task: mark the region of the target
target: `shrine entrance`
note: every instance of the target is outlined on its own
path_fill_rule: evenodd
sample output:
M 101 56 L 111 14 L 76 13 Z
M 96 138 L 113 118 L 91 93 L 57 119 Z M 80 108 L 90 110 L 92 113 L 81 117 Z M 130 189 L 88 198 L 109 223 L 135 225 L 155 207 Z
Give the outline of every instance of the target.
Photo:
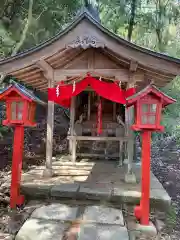
M 77 151 L 76 155 L 82 157 L 92 157 L 115 160 L 116 159 L 123 159 L 124 151 L 124 146 L 120 148 L 119 140 L 115 141 L 116 137 L 125 137 L 125 123 L 124 125 L 125 117 L 125 108 L 122 104 L 118 104 L 107 99 L 100 97 L 96 92 L 92 91 L 84 91 L 77 96 L 75 102 L 75 117 L 74 130 L 77 137 L 79 136 L 84 137 L 84 141 L 77 141 L 76 151 Z M 101 107 L 100 112 L 98 111 L 100 102 L 101 100 Z M 96 139 L 96 137 L 101 138 L 103 139 Z M 114 139 L 108 140 L 109 137 Z
M 115 160 L 119 159 L 119 164 L 122 165 L 123 160 L 126 154 L 126 143 L 128 140 L 126 129 L 125 118 L 125 105 L 120 103 L 123 99 L 125 95 L 126 90 L 122 88 L 119 84 L 113 83 L 109 81 L 106 87 L 104 82 L 99 83 L 98 78 L 87 77 L 82 81 L 88 81 L 88 78 L 91 78 L 98 85 L 98 89 L 100 88 L 99 84 L 103 84 L 104 88 L 109 87 L 114 89 L 114 94 L 119 97 L 114 101 L 108 100 L 112 98 L 107 92 L 98 94 L 98 91 L 94 90 L 88 85 L 85 90 L 76 95 L 71 98 L 70 117 L 70 130 L 68 135 L 69 143 L 69 152 L 71 156 L 73 161 L 75 161 L 77 157 L 85 157 L 103 159 L 108 159 Z M 58 88 L 63 96 L 63 87 L 59 86 Z M 79 92 L 80 87 L 77 83 L 77 87 L 76 91 Z

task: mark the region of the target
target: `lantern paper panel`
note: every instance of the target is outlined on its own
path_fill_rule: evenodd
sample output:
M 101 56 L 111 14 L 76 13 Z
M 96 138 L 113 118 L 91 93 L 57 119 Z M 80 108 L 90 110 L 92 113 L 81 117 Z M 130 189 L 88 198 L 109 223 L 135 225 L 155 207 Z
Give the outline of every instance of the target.
M 12 101 L 10 105 L 11 105 L 11 112 L 10 110 L 11 116 L 11 120 L 14 121 L 22 121 L 23 119 L 23 111 L 24 103 L 21 101 Z
M 142 105 L 141 120 L 141 124 L 152 124 L 152 125 L 156 124 L 157 107 L 157 103 L 152 103 L 154 104 L 148 103 L 143 103 Z

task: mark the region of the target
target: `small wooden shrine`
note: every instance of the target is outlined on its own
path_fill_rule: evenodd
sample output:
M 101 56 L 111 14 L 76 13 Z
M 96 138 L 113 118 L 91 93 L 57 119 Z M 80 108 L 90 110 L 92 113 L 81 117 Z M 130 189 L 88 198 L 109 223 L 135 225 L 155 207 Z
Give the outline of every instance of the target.
M 180 74 L 180 59 L 173 58 L 138 46 L 123 39 L 106 29 L 85 10 L 65 29 L 54 37 L 36 47 L 0 61 L 0 70 L 1 78 L 8 75 L 11 75 L 38 90 L 47 93 L 49 87 L 47 125 L 46 168 L 44 175 L 52 176 L 52 152 L 53 136 L 54 114 L 54 104 L 58 103 L 65 106 L 70 106 L 70 112 L 69 149 L 72 156 L 72 160 L 75 161 L 77 156 L 112 158 L 119 158 L 121 165 L 124 158 L 128 159 L 128 165 L 127 174 L 132 175 L 133 147 L 134 143 L 133 136 L 133 132 L 130 127 L 133 121 L 133 107 L 129 108 L 125 108 L 127 93 L 132 90 L 137 92 L 152 82 L 158 87 L 163 87 Z M 77 94 L 77 88 L 78 84 L 84 84 L 84 80 L 90 77 L 97 83 L 95 91 L 92 83 L 90 83 Z M 123 96 L 121 100 L 112 98 L 115 89 Z M 106 96 L 101 92 L 103 84 L 105 84 L 103 88 L 107 88 Z M 54 101 L 54 98 L 62 98 L 64 95 L 64 101 Z M 51 90 L 55 92 L 52 98 Z M 68 94 L 71 90 L 71 96 Z

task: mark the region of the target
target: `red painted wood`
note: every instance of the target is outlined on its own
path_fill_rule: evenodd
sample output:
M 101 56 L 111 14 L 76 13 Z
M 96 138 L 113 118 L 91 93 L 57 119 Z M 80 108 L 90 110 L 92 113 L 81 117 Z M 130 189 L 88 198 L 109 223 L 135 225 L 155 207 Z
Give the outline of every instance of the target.
M 140 118 L 139 117 L 141 114 L 140 101 L 138 100 L 134 107 L 135 109 L 136 114 L 135 119 L 135 121 L 136 125 L 140 125 Z
M 149 124 L 145 125 L 135 125 L 135 124 L 131 126 L 132 129 L 136 131 L 148 130 L 160 132 L 164 131 L 164 126 L 162 126 L 154 125 L 154 126 Z
M 14 87 L 12 87 L 5 91 L 4 93 L 0 94 L 0 100 L 2 100 L 6 102 L 6 120 L 3 121 L 3 124 L 9 126 L 15 126 L 14 135 L 13 155 L 12 160 L 12 174 L 11 178 L 10 197 L 10 207 L 15 209 L 17 205 L 22 205 L 24 202 L 24 196 L 20 195 L 20 183 L 21 179 L 22 161 L 23 156 L 24 138 L 24 128 L 25 126 L 29 126 L 33 127 L 37 125 L 34 122 L 34 116 L 36 104 L 33 101 L 33 100 L 27 97 L 20 92 Z M 16 117 L 12 118 L 12 105 L 14 101 L 16 104 L 14 109 Z M 19 121 L 18 117 L 18 114 L 22 112 L 22 117 Z M 18 104 L 20 103 L 24 104 L 21 106 Z
M 23 154 L 24 140 L 24 126 L 23 126 L 20 125 L 15 127 L 14 136 L 13 154 L 12 163 L 12 175 L 11 180 L 10 199 L 10 207 L 12 208 L 16 208 L 16 204 L 17 205 L 20 198 L 20 183 L 21 179 L 22 163 Z
M 31 102 L 32 102 L 34 101 L 30 98 L 24 95 L 13 86 L 12 87 L 8 89 L 8 90 L 1 94 L 0 95 L 0 99 L 1 101 L 5 100 L 10 97 L 19 97 L 24 100 Z
M 140 205 L 135 207 L 134 212 L 137 219 L 141 221 L 139 222 L 144 225 L 149 225 L 149 215 L 150 205 L 149 207 L 150 202 L 149 197 L 150 199 L 150 169 L 151 147 L 151 131 L 164 131 L 164 127 L 160 124 L 162 112 L 162 108 L 170 104 L 175 102 L 175 100 L 169 97 L 155 87 L 151 85 L 145 88 L 145 89 L 131 97 L 128 98 L 127 103 L 127 107 L 134 105 L 135 111 L 135 123 L 130 127 L 136 131 L 142 131 L 142 180 L 141 185 L 142 183 L 141 190 L 142 194 L 141 198 Z M 153 103 L 156 104 L 156 111 L 153 111 L 151 107 Z M 155 116 L 155 121 L 151 123 L 150 118 L 150 117 Z M 142 121 L 143 115 L 147 121 Z M 143 104 L 147 105 L 145 109 L 143 109 Z M 147 107 L 147 112 L 146 110 Z
M 20 206 L 24 204 L 25 201 L 25 197 L 22 195 L 18 195 L 16 203 L 16 205 Z
M 25 123 L 28 122 L 29 118 L 28 120 L 28 110 L 30 110 L 29 105 L 32 104 L 27 101 L 24 101 L 23 104 L 24 104 L 23 107 L 24 105 L 23 110 L 23 120 Z
M 6 106 L 7 112 L 6 110 L 7 118 L 7 119 L 11 119 L 11 107 L 9 102 L 7 100 L 6 102 Z
M 149 213 L 150 205 L 149 201 L 150 195 L 150 167 L 151 149 L 151 131 L 144 131 L 142 134 L 142 183 L 141 181 L 142 187 L 142 192 L 141 205 L 142 211 L 141 220 L 141 224 L 145 225 L 149 225 Z
M 134 212 L 135 215 L 142 225 L 149 225 L 149 221 L 150 203 L 150 168 L 151 148 L 151 131 L 146 131 L 142 132 L 142 172 L 141 177 L 142 175 L 141 184 L 141 190 L 142 194 L 141 198 L 140 205 L 135 207 Z

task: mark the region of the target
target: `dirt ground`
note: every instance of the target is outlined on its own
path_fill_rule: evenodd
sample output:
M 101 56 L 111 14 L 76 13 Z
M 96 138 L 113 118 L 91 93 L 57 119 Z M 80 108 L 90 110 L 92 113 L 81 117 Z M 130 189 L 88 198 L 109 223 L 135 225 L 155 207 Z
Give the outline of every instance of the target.
M 165 231 L 169 233 L 171 237 L 170 239 L 180 239 L 180 143 L 176 143 L 178 142 L 172 137 L 167 137 L 166 139 L 162 139 L 152 144 L 152 162 L 151 167 L 153 171 L 153 172 L 162 184 L 172 199 L 172 207 L 169 212 L 168 215 L 167 219 L 167 223 Z

